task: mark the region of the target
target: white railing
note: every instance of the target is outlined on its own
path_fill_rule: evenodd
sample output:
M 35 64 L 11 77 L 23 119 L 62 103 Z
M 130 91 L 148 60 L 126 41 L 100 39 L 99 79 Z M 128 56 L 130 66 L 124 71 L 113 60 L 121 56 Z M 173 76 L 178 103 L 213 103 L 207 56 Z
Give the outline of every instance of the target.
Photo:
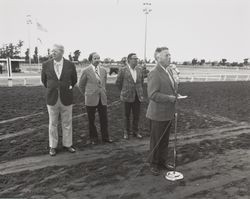
M 250 81 L 250 71 L 248 68 L 244 68 L 244 70 L 237 68 L 232 69 L 228 68 L 200 67 L 180 66 L 179 69 L 181 73 L 179 78 L 181 82 L 198 82 L 221 81 Z M 11 65 L 11 61 L 18 61 L 22 62 L 25 60 L 16 59 L 18 60 L 12 59 L 0 59 L 1 62 L 6 62 L 7 66 L 7 76 L 0 75 L 0 86 L 3 85 L 5 86 L 20 85 L 28 86 L 41 85 L 41 79 L 40 75 L 41 71 L 41 64 L 35 64 L 29 65 L 31 64 L 20 63 L 21 73 L 12 74 Z M 87 65 L 76 64 L 76 68 L 79 76 L 82 69 Z M 108 83 L 114 83 L 116 79 L 116 75 L 108 76 Z M 147 65 L 147 69 L 150 71 L 155 65 Z M 105 67 L 108 73 L 109 71 L 109 67 Z M 113 65 L 118 67 L 117 65 Z
M 41 82 L 41 76 L 12 76 L 11 78 L 6 76 L 0 76 L 0 85 L 4 85 L 5 87 L 6 83 L 9 87 L 12 87 L 14 85 L 21 85 L 25 86 L 30 85 L 39 85 L 43 84 Z
M 196 82 L 213 81 L 249 81 L 250 79 L 250 75 L 246 74 L 212 74 L 205 75 L 201 74 L 198 74 L 194 75 L 181 75 L 180 77 L 180 81 L 183 82 Z
M 250 81 L 250 75 L 246 74 L 247 75 L 242 74 L 238 74 L 234 75 L 230 74 L 211 74 L 207 75 L 197 74 L 195 75 L 180 75 L 180 77 L 179 77 L 181 82 L 202 82 L 221 81 Z M 0 85 L 18 85 L 31 86 L 38 85 L 42 85 L 41 81 L 41 77 L 42 76 L 38 75 L 31 76 L 12 76 L 11 79 L 9 77 L 5 76 L 0 76 Z M 108 74 L 108 83 L 114 83 L 116 79 L 116 75 L 109 76 Z M 11 84 L 8 82 L 11 81 Z
M 33 64 L 21 63 L 19 67 L 20 67 L 21 71 L 21 72 L 28 73 L 40 73 L 42 68 L 42 64 L 41 63 L 37 64 Z

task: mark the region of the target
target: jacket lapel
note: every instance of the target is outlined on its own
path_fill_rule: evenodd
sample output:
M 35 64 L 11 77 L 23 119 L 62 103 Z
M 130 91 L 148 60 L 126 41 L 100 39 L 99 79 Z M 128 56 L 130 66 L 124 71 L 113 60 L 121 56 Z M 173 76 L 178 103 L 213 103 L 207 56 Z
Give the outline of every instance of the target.
M 104 70 L 102 67 L 99 67 L 100 73 L 100 78 L 103 79 L 105 75 L 104 72 L 105 68 Z
M 126 66 L 126 70 L 130 77 L 130 80 L 134 83 L 135 83 L 131 73 L 130 70 L 129 66 L 127 64 Z
M 164 71 L 162 67 L 158 64 L 156 67 L 157 67 L 157 69 L 160 73 L 161 74 L 165 76 L 166 78 L 166 79 L 170 85 L 170 86 L 174 93 L 176 93 L 176 91 L 175 87 L 170 79 L 171 77 L 166 73 L 168 72 Z
M 67 68 L 64 57 L 63 60 L 63 65 L 60 77 L 60 81 L 63 75 L 66 71 L 66 66 Z
M 89 70 L 91 75 L 93 79 L 95 79 L 97 83 L 99 82 L 98 77 L 97 79 L 94 69 L 93 71 L 93 67 L 94 66 L 90 65 Z
M 140 77 L 140 71 L 137 65 L 135 69 L 136 69 L 136 82 L 138 82 Z
M 50 70 L 53 76 L 55 76 L 55 77 L 58 81 L 58 78 L 55 71 L 54 66 L 54 59 L 52 59 L 50 65 Z
M 170 70 L 170 75 L 173 81 L 175 90 L 177 90 L 177 84 L 174 78 L 172 70 Z

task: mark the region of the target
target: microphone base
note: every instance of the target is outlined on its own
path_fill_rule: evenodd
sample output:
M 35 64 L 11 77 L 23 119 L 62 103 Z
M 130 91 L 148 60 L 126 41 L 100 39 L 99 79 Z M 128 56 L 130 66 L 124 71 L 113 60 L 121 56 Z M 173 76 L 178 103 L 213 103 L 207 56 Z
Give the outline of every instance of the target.
M 166 173 L 165 178 L 167 180 L 171 181 L 175 181 L 183 179 L 184 177 L 182 173 L 175 171 L 170 171 Z

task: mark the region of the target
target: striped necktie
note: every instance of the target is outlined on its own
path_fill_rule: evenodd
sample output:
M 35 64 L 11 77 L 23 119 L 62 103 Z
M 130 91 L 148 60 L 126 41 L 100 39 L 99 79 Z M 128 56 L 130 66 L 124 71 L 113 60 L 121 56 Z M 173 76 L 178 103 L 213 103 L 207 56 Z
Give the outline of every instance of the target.
M 98 72 L 98 68 L 96 67 L 95 67 L 95 71 L 97 79 L 99 84 L 101 84 L 101 80 L 100 76 Z
M 167 69 L 168 75 L 169 73 L 170 80 L 174 88 L 175 88 L 175 80 L 173 76 L 171 71 L 169 70 L 171 69 Z
M 98 68 L 96 66 L 95 68 L 95 72 L 97 75 L 99 79 L 100 77 L 100 76 L 98 72 Z

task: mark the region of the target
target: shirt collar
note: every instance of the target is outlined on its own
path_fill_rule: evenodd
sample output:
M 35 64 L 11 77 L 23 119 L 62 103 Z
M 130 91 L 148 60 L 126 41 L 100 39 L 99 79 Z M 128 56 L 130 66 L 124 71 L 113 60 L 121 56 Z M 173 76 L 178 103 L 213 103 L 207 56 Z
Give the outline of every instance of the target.
M 63 57 L 58 63 L 55 59 L 54 62 L 55 64 L 59 64 L 62 65 L 63 63 Z
M 96 67 L 99 71 L 99 65 L 98 65 L 95 67 L 92 63 L 91 65 L 94 70 L 95 70 Z
M 128 66 L 130 70 L 135 71 L 136 66 L 134 69 L 127 63 Z
M 160 63 L 158 63 L 163 69 L 164 71 L 169 72 L 168 69 L 168 67 L 164 68 Z
M 160 66 L 160 68 L 161 66 L 164 71 L 168 70 L 164 67 L 159 63 L 158 63 Z

